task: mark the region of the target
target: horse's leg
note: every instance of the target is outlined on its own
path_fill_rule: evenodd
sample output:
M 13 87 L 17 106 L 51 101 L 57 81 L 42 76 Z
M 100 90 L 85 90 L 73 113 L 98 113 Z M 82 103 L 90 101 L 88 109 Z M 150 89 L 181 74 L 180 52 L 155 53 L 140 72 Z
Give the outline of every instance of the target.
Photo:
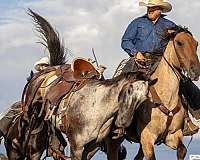
M 177 159 L 180 160 L 184 160 L 185 156 L 186 156 L 187 150 L 184 144 L 183 144 L 182 140 L 180 140 L 178 145 L 177 152 Z
M 74 133 L 71 137 L 71 135 L 68 135 L 69 142 L 70 146 L 70 154 L 71 154 L 70 156 L 72 160 L 82 160 L 84 148 L 84 145 L 82 139 L 79 139 L 78 141 L 77 135 L 76 137 Z
M 46 134 L 42 132 L 42 135 L 41 133 L 35 134 L 31 134 L 29 140 L 28 144 L 27 145 L 26 152 L 27 150 L 27 159 L 34 160 L 40 160 L 41 156 L 42 156 L 43 152 L 45 149 L 46 148 L 45 143 L 47 139 L 46 136 L 47 138 L 47 134 Z
M 49 152 L 50 152 L 49 154 L 53 156 L 55 160 L 61 159 L 62 156 L 63 159 L 67 159 L 67 155 L 66 157 L 65 154 L 64 150 L 67 145 L 67 143 L 61 132 L 59 130 L 55 129 L 55 134 L 50 134 L 49 142 L 51 145 L 51 147 L 49 147 Z M 69 160 L 69 157 L 68 158 Z
M 142 145 L 140 143 L 140 147 L 138 152 L 135 158 L 133 159 L 136 160 L 143 160 L 144 156 L 143 150 L 142 149 Z
M 127 155 L 127 151 L 125 146 L 121 144 L 120 147 L 118 154 L 118 159 L 121 160 L 125 160 Z
M 172 134 L 169 134 L 166 138 L 165 144 L 171 148 L 177 150 L 177 159 L 179 160 L 183 160 L 185 157 L 187 150 L 182 141 L 183 137 L 183 134 L 181 130 L 178 130 L 178 131 Z
M 144 129 L 141 134 L 141 142 L 142 148 L 144 155 L 145 159 L 148 160 L 156 160 L 154 150 L 154 144 L 157 137 L 156 137 L 149 132 L 149 131 Z
M 120 139 L 113 140 L 112 138 L 108 137 L 108 139 L 107 137 L 105 141 L 106 143 L 107 158 L 109 160 L 117 160 L 119 159 L 118 155 L 120 147 L 121 141 Z
M 7 156 L 9 160 L 21 160 L 26 159 L 22 157 L 24 156 L 18 155 L 20 154 L 16 151 L 12 150 L 12 151 L 7 152 Z
M 87 154 L 87 160 L 89 160 L 94 156 L 96 152 L 100 150 L 100 148 L 98 147 L 96 148 L 92 151 Z
M 25 159 L 23 155 L 22 156 L 21 152 L 12 147 L 12 143 L 7 141 L 6 143 L 7 143 L 5 146 L 8 159 L 11 160 L 17 159 L 21 160 Z
M 84 147 L 79 147 L 73 148 L 75 147 L 71 147 L 71 156 L 72 160 L 82 160 L 83 148 Z
M 96 143 L 95 139 L 94 141 L 92 141 L 86 145 L 84 147 L 83 155 L 82 156 L 82 160 L 90 160 L 95 154 L 95 153 L 101 149 L 99 146 L 101 144 Z
M 42 156 L 43 151 L 41 154 L 41 152 L 37 152 L 33 154 L 27 156 L 27 159 L 34 160 L 40 160 L 40 159 Z

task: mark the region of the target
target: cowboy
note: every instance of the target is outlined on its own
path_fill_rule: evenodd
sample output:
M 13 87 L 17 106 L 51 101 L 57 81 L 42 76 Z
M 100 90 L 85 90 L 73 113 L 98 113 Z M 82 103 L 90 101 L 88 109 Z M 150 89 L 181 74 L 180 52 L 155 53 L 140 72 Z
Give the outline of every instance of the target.
M 163 2 L 162 0 L 150 0 L 147 4 L 143 2 L 138 3 L 141 6 L 146 6 L 147 8 L 147 14 L 141 17 L 137 18 L 130 23 L 123 36 L 121 46 L 132 58 L 134 55 L 137 60 L 144 60 L 145 56 L 141 53 L 151 53 L 155 55 L 162 55 L 164 52 L 165 47 L 169 41 L 169 40 L 164 38 L 166 34 L 168 29 L 175 28 L 176 24 L 169 20 L 165 18 L 164 19 L 165 15 L 161 14 L 162 13 L 170 12 L 172 8 L 171 4 L 167 2 Z
M 49 63 L 49 58 L 48 57 L 44 57 L 39 60 L 40 61 L 35 62 L 34 67 L 36 71 L 41 71 L 48 67 L 50 62 Z
M 149 0 L 148 3 L 142 2 L 139 3 L 140 6 L 144 6 L 147 7 L 147 12 L 145 15 L 135 19 L 130 23 L 123 36 L 121 46 L 125 52 L 127 52 L 130 57 L 134 57 L 135 61 L 131 59 L 128 61 L 126 65 L 122 71 L 132 70 L 137 71 L 138 69 L 134 63 L 140 62 L 142 62 L 138 64 L 144 64 L 145 66 L 145 59 L 152 59 L 153 64 L 150 64 L 155 66 L 156 62 L 158 64 L 160 60 L 169 41 L 169 40 L 170 39 L 166 38 L 169 30 L 176 27 L 175 23 L 165 18 L 165 17 L 166 16 L 161 13 L 166 13 L 171 11 L 173 6 L 169 3 L 162 0 Z M 189 132 L 187 128 L 188 133 L 184 135 L 190 135 L 195 133 L 198 131 L 198 127 L 192 123 L 188 116 L 187 121 Z
M 46 68 L 50 65 L 49 58 L 48 57 L 44 57 L 42 58 L 38 61 L 35 62 L 34 65 L 35 70 L 39 72 L 45 69 Z M 33 77 L 34 76 L 34 72 L 31 70 L 29 77 L 27 77 L 27 81 L 29 82 Z

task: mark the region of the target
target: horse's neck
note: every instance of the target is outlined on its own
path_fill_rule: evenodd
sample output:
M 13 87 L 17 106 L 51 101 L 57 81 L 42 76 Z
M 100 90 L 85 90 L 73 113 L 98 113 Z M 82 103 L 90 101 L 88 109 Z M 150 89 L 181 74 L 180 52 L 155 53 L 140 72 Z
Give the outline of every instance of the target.
M 123 87 L 127 82 L 127 80 L 126 79 L 122 79 L 120 80 L 116 83 L 112 85 L 107 86 L 105 90 L 103 92 L 103 97 L 106 97 L 106 99 L 109 99 L 111 103 L 107 109 L 111 109 L 109 110 L 113 111 L 113 109 L 116 110 L 118 109 L 118 105 L 116 105 L 118 102 L 118 97 Z
M 165 51 L 164 56 L 167 59 L 162 58 L 156 70 L 152 76 L 152 78 L 158 78 L 158 82 L 155 84 L 155 88 L 163 104 L 170 109 L 172 109 L 177 105 L 178 101 L 179 83 L 179 79 L 172 69 L 166 61 L 167 60 L 172 66 L 176 65 L 175 66 L 179 67 L 179 62 L 174 48 L 173 41 L 170 41 Z
M 122 79 L 118 81 L 117 84 L 114 84 L 109 87 L 108 92 L 110 92 L 115 95 L 118 96 L 121 90 L 125 83 L 126 85 L 127 81 L 126 79 Z

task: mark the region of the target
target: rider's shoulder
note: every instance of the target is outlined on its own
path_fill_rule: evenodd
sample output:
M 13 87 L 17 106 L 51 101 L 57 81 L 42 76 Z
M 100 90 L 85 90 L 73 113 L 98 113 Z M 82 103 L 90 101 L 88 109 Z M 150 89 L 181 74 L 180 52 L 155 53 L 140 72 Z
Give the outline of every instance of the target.
M 173 22 L 173 21 L 168 19 L 167 17 L 166 19 L 166 15 L 162 15 L 161 18 L 164 23 L 168 26 L 173 26 L 171 27 L 176 26 L 175 22 Z
M 133 19 L 131 23 L 146 23 L 146 19 L 147 21 L 146 16 L 147 15 L 143 15 L 143 16 L 138 17 L 134 19 Z

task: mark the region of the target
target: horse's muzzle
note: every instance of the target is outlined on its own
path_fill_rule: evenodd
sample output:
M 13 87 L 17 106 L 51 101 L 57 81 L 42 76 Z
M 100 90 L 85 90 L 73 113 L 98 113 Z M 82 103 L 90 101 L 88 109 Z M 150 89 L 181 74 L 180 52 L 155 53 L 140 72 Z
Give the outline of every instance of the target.
M 200 72 L 200 64 L 198 65 L 192 65 L 190 69 L 189 74 L 190 79 L 194 81 L 198 81 L 199 80 Z

